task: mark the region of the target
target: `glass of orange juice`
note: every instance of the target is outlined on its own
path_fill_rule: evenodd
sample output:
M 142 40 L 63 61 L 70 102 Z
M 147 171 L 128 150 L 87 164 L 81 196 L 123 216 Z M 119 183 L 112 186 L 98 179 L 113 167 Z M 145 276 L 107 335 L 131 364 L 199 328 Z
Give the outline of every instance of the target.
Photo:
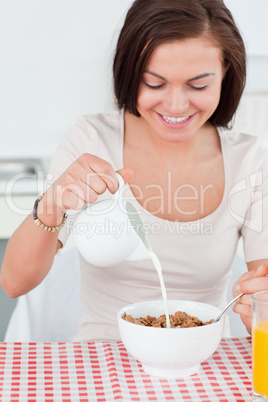
M 252 295 L 252 383 L 254 400 L 262 402 L 266 401 L 268 402 L 268 291 L 261 291 Z

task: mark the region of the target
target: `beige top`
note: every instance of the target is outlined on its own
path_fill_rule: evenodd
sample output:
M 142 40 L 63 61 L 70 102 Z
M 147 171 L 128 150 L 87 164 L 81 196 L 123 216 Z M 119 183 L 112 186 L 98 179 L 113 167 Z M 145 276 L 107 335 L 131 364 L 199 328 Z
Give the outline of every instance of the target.
M 262 208 L 268 205 L 268 153 L 255 137 L 223 129 L 218 129 L 221 142 L 225 173 L 225 191 L 220 205 L 213 213 L 202 219 L 190 222 L 171 222 L 156 217 L 146 211 L 134 200 L 135 204 L 140 211 L 146 224 L 148 237 L 153 249 L 161 261 L 168 299 L 183 299 L 199 301 L 222 307 L 226 304 L 226 292 L 232 262 L 236 252 L 238 239 L 242 234 L 246 262 L 268 257 L 268 208 Z M 130 303 L 147 300 L 161 299 L 161 291 L 157 273 L 150 260 L 131 262 L 126 261 L 110 268 L 100 268 L 89 264 L 81 257 L 81 297 L 84 310 L 80 322 L 75 340 L 103 340 L 120 339 L 116 319 L 116 313 L 122 307 Z M 115 170 L 123 167 L 124 118 L 122 110 L 109 115 L 82 116 L 59 148 L 52 162 L 50 171 L 53 182 L 75 159 L 85 152 L 97 155 L 112 164 Z M 74 217 L 70 216 L 60 234 L 60 239 L 64 245 L 73 224 Z M 126 196 L 134 197 L 127 185 Z

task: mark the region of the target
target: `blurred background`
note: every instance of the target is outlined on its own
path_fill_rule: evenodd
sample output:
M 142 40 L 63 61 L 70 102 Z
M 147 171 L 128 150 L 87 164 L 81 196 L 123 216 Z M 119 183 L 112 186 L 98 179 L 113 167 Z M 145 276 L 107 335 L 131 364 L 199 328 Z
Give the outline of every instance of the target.
M 80 115 L 110 111 L 113 107 L 111 68 L 116 39 L 126 12 L 132 1 L 124 0 L 0 0 L 0 46 L 1 52 L 0 75 L 0 220 L 0 263 L 2 262 L 7 240 L 31 209 L 36 196 L 42 192 L 43 181 L 51 158 L 61 141 Z M 268 0 L 226 0 L 225 2 L 233 14 L 244 38 L 248 54 L 248 77 L 247 84 L 235 124 L 241 130 L 260 137 L 267 145 L 268 135 L 268 47 L 267 43 L 268 33 Z M 16 301 L 8 298 L 0 287 L 0 341 L 3 340 L 7 324 Z M 10 188 L 6 180 L 11 173 L 16 179 Z

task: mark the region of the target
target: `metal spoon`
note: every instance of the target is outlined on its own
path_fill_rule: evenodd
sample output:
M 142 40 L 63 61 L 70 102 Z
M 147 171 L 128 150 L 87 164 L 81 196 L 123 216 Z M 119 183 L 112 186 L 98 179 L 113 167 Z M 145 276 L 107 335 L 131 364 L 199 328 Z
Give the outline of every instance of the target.
M 214 322 L 218 322 L 222 317 L 228 308 L 237 300 L 245 293 L 242 293 L 240 294 L 232 300 L 229 303 L 223 310 L 220 314 L 214 321 Z

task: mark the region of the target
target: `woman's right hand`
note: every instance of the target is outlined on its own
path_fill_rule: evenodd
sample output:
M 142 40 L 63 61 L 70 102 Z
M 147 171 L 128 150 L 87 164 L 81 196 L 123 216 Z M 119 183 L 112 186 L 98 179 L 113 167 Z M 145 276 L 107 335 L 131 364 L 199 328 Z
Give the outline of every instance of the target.
M 107 189 L 112 193 L 117 191 L 119 184 L 114 169 L 109 163 L 91 154 L 83 154 L 65 170 L 63 174 L 50 186 L 39 203 L 37 209 L 37 216 L 41 222 L 48 226 L 58 226 L 62 221 L 64 212 L 69 209 L 78 210 L 82 209 L 85 203 L 91 203 L 97 200 L 99 194 L 101 194 Z M 4 289 L 9 296 L 14 298 L 28 292 L 40 283 L 47 274 L 52 265 L 55 254 L 61 246 L 58 236 L 59 231 L 51 232 L 39 229 L 33 222 L 33 217 L 31 213 L 13 234 L 8 242 L 0 276 L 0 281 Z M 132 169 L 122 169 L 118 172 L 122 175 L 125 183 L 132 177 Z
M 50 226 L 59 224 L 62 220 L 64 212 L 69 209 L 77 210 L 81 210 L 86 203 L 92 203 L 96 201 L 99 195 L 104 193 L 107 188 L 112 194 L 117 191 L 119 183 L 113 168 L 108 162 L 92 154 L 85 153 L 69 166 L 59 178 L 51 185 L 38 205 L 38 216 L 41 221 Z M 126 183 L 132 177 L 132 169 L 124 168 L 118 171 Z

